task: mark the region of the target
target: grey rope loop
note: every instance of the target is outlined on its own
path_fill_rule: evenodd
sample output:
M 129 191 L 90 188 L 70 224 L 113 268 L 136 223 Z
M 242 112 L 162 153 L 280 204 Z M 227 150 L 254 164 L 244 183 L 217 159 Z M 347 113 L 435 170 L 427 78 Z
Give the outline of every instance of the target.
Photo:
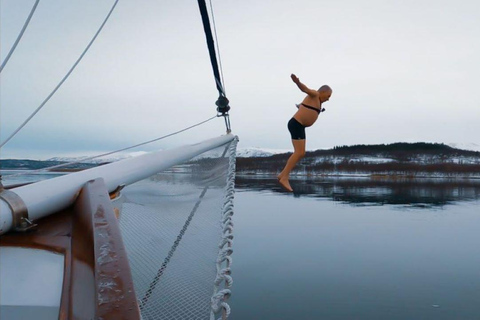
M 233 204 L 235 188 L 236 149 L 238 138 L 236 137 L 229 147 L 229 167 L 227 177 L 227 182 L 225 191 L 224 203 L 222 209 L 222 217 L 221 221 L 222 227 L 222 237 L 219 246 L 219 250 L 216 263 L 217 274 L 214 283 L 214 291 L 211 300 L 211 309 L 210 320 L 215 320 L 217 314 L 221 313 L 221 319 L 224 320 L 230 315 L 231 309 L 227 302 L 227 300 L 231 294 L 231 288 L 233 283 L 233 279 L 231 275 L 233 237 L 233 223 L 232 219 L 233 213 Z
M 9 52 L 0 67 L 0 73 L 1 73 L 11 56 L 16 48 L 24 33 L 34 13 L 39 2 L 39 0 L 36 0 L 36 1 L 32 8 L 30 13 L 25 22 L 18 36 Z
M 94 36 L 89 43 L 80 56 L 68 72 L 64 77 L 54 89 L 40 105 L 18 128 L 4 141 L 0 145 L 0 149 L 17 134 L 44 106 L 57 91 L 70 75 L 82 59 L 93 43 L 103 28 L 117 4 L 119 0 L 116 0 L 100 27 L 97 31 Z
M 104 156 L 113 154 L 131 149 L 144 145 L 161 140 L 163 139 L 177 134 L 183 132 L 200 125 L 212 120 L 218 116 L 214 116 L 210 118 L 188 127 L 155 139 L 124 148 L 90 157 L 83 158 L 79 160 L 74 161 L 57 165 L 35 170 L 31 170 L 27 172 L 8 175 L 4 175 L 4 177 L 12 177 L 26 175 L 47 170 L 55 169 L 75 164 L 81 163 L 84 161 L 90 160 Z

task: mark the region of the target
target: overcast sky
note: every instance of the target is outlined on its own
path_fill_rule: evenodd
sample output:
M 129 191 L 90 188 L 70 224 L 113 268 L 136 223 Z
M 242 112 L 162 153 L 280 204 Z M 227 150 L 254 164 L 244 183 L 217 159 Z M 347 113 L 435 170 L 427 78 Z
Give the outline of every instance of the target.
M 480 143 L 480 0 L 447 1 L 443 0 L 367 0 L 363 1 L 279 0 L 212 0 L 214 9 L 227 95 L 231 102 L 230 116 L 233 132 L 240 137 L 239 148 L 254 147 L 274 149 L 291 149 L 291 143 L 286 125 L 304 96 L 289 77 L 294 72 L 306 86 L 316 89 L 326 83 L 334 89 L 331 100 L 323 105 L 327 110 L 307 132 L 307 150 L 313 150 L 342 145 L 405 142 Z M 89 51 L 67 81 L 31 122 L 0 151 L 0 158 L 18 157 L 43 158 L 104 152 L 152 139 L 192 125 L 215 115 L 216 91 L 197 1 L 120 0 L 109 21 Z M 72 66 L 95 33 L 113 4 L 114 0 L 41 0 L 27 30 L 12 57 L 1 74 L 0 108 L 0 137 L 2 141 L 38 107 Z M 2 62 L 20 31 L 35 1 L 31 0 L 0 0 L 0 53 Z M 225 130 L 223 119 L 216 119 L 204 125 L 140 150 L 165 149 L 221 135 Z

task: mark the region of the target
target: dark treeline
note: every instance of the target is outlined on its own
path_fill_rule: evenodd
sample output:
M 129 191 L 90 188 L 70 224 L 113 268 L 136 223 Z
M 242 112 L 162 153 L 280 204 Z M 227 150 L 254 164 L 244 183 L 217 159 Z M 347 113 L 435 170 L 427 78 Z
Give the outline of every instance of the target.
M 459 156 L 470 157 L 480 157 L 480 152 L 459 149 L 453 148 L 444 144 L 418 142 L 420 143 L 401 143 L 370 145 L 364 145 L 342 146 L 336 147 L 323 153 L 323 150 L 320 150 L 312 152 L 313 155 L 318 155 L 329 154 L 341 156 L 354 154 L 357 155 L 384 155 L 399 161 L 407 161 L 418 155 L 425 155 L 443 157 Z
M 436 173 L 453 174 L 475 174 L 480 175 L 480 164 L 439 163 L 430 164 L 426 163 L 402 162 L 379 163 L 355 162 L 343 161 L 339 163 L 328 162 L 322 162 L 314 164 L 310 164 L 304 160 L 297 165 L 295 171 L 302 171 L 308 174 L 320 174 L 332 172 L 357 173 L 366 173 L 379 174 L 398 173 L 407 175 L 410 173 L 418 172 L 432 174 Z M 279 159 L 269 161 L 261 158 L 237 158 L 237 172 L 268 172 L 273 173 L 281 171 L 286 162 Z
M 421 154 L 426 155 L 451 156 L 480 157 L 480 152 L 474 151 L 464 150 L 453 148 L 444 144 L 418 142 L 420 143 L 397 143 L 389 144 L 367 145 L 338 146 L 328 150 L 319 150 L 308 152 L 309 155 L 316 156 L 327 156 L 366 155 L 386 155 L 395 159 L 397 158 L 404 159 L 404 156 L 413 156 Z
M 388 144 L 366 145 L 341 146 L 337 146 L 331 149 L 338 152 L 357 153 L 363 153 L 367 154 L 371 153 L 394 152 L 403 151 L 412 152 L 419 153 L 417 152 L 426 153 L 436 153 L 440 152 L 445 153 L 460 151 L 465 151 L 453 148 L 444 144 L 434 143 L 428 143 L 420 142 L 418 143 L 398 143 Z M 470 153 L 472 151 L 466 151 Z
M 407 162 L 374 163 L 360 162 L 353 162 L 343 161 L 343 162 L 336 164 L 326 162 L 313 165 L 306 172 L 317 173 L 336 171 L 340 172 L 363 173 L 382 174 L 392 172 L 399 173 L 407 175 L 413 172 L 418 172 L 432 174 L 436 173 L 457 174 L 480 174 L 480 164 L 439 163 L 429 164 Z

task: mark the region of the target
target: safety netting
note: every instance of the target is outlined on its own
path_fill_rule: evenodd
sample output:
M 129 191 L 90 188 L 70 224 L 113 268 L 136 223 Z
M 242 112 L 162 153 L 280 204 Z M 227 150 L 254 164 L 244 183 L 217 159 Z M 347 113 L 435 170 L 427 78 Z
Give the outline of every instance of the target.
M 227 144 L 200 155 L 188 162 L 171 168 L 125 188 L 122 192 L 123 204 L 119 221 L 128 255 L 138 302 L 143 319 L 211 319 L 228 317 L 230 310 L 227 301 L 232 283 L 230 272 L 233 232 L 232 222 L 235 170 L 235 157 L 237 138 Z

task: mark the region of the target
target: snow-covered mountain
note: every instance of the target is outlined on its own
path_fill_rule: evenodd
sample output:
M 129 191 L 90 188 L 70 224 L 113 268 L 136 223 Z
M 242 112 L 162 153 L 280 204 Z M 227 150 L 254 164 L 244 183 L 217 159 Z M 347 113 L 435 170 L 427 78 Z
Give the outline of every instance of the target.
M 90 156 L 68 157 L 56 157 L 45 160 L 47 161 L 72 162 L 89 163 L 98 164 L 108 162 L 113 162 L 125 159 L 142 155 L 148 153 L 144 151 L 136 151 L 138 152 L 122 153 L 116 155 L 112 155 L 91 159 L 81 160 L 89 157 Z
M 250 147 L 248 148 L 238 148 L 236 153 L 238 158 L 239 157 L 266 157 L 282 153 L 290 152 L 293 150 L 283 149 L 272 149 L 266 148 Z
M 447 143 L 448 146 L 458 149 L 480 152 L 480 143 Z
M 138 152 L 134 152 L 115 155 L 106 156 L 88 160 L 81 160 L 89 157 L 88 156 L 70 157 L 56 157 L 45 160 L 47 161 L 72 162 L 89 163 L 97 164 L 108 162 L 113 162 L 133 157 L 143 155 L 149 152 L 139 151 Z M 237 157 L 267 157 L 276 154 L 283 153 L 291 151 L 286 149 L 277 149 L 259 148 L 254 147 L 250 148 L 237 148 Z M 196 159 L 214 157 L 218 157 L 219 155 L 218 149 L 217 152 L 208 152 L 197 157 Z

